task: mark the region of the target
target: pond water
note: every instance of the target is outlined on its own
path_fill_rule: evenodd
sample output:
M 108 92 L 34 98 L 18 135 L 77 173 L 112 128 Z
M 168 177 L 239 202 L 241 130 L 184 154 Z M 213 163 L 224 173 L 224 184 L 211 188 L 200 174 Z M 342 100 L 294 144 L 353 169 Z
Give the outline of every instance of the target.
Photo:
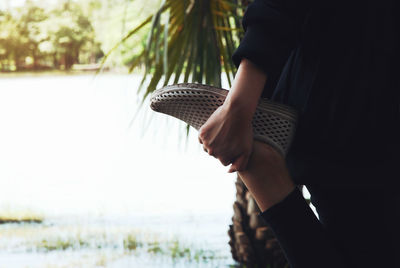
M 197 140 L 197 133 L 193 128 L 186 139 L 185 124 L 175 119 L 152 112 L 147 99 L 139 110 L 141 98 L 137 93 L 140 77 L 135 75 L 102 74 L 96 75 L 76 75 L 0 76 L 0 211 L 26 211 L 43 215 L 45 223 L 37 225 L 16 225 L 11 224 L 0 226 L 0 267 L 209 267 L 215 267 L 215 260 L 221 268 L 235 263 L 230 257 L 227 232 L 233 212 L 232 207 L 235 196 L 235 175 L 227 173 L 228 167 L 224 167 L 215 159 L 204 153 Z M 157 234 L 158 239 L 177 239 L 192 249 L 209 250 L 216 253 L 211 262 L 187 262 L 158 254 L 152 255 L 148 249 L 134 254 L 113 243 L 133 230 L 139 234 Z M 109 239 L 96 249 L 89 246 L 44 252 L 38 247 L 27 247 L 34 235 L 42 245 L 46 235 L 61 238 L 69 235 L 72 229 L 81 236 L 98 234 Z

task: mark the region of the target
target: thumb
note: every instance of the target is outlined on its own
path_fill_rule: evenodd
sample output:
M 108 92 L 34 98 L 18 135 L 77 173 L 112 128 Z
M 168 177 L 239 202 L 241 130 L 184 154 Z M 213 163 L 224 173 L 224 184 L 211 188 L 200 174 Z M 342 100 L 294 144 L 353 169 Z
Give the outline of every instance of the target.
M 236 159 L 232 164 L 228 171 L 228 173 L 231 173 L 237 171 L 242 171 L 246 168 L 248 163 L 249 157 L 247 154 L 243 154 L 236 158 Z

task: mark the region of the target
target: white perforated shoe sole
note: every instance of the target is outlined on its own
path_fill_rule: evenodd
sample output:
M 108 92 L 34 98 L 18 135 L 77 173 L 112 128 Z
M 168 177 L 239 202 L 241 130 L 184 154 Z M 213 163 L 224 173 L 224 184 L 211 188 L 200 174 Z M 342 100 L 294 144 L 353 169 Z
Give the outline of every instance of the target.
M 189 83 L 184 83 L 167 86 L 156 90 L 151 94 L 151 108 L 155 111 L 173 116 L 185 122 L 197 130 L 204 124 L 211 115 L 224 101 L 228 93 L 228 90 L 201 84 Z M 252 121 L 253 129 L 254 139 L 267 143 L 279 151 L 285 157 L 294 135 L 297 117 L 296 111 L 290 107 L 264 99 L 260 99 Z

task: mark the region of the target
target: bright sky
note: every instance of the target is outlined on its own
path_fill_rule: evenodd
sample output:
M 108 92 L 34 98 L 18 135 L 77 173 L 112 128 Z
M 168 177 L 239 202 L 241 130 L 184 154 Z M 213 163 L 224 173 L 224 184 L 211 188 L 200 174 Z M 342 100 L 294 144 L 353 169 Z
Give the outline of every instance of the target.
M 0 9 L 5 9 L 8 7 L 15 7 L 22 6 L 25 4 L 26 0 L 1 0 L 0 3 Z M 59 0 L 33 0 L 33 2 L 37 2 L 44 3 L 42 2 L 51 3 L 55 3 Z
M 1 1 L 0 2 L 0 7 L 3 9 L 7 8 L 9 6 L 11 7 L 16 6 L 20 6 L 24 4 L 26 0 L 3 0 Z

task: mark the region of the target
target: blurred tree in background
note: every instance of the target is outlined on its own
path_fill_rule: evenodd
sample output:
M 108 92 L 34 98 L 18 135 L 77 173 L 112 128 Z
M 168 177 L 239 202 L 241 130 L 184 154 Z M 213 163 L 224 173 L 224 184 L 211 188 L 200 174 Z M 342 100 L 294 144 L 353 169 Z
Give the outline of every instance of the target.
M 0 11 L 0 70 L 5 71 L 9 71 L 31 69 L 35 70 L 56 68 L 69 70 L 76 63 L 96 63 L 103 55 L 100 44 L 96 39 L 94 29 L 88 17 L 84 15 L 82 8 L 78 3 L 67 1 L 53 9 L 46 9 L 31 1 L 27 1 L 24 6 L 5 11 Z
M 160 4 L 161 0 L 150 0 L 144 1 L 130 0 L 26 0 L 24 4 L 15 4 L 11 1 L 6 2 L 0 1 L 0 71 L 13 71 L 59 69 L 63 70 L 68 69 L 75 65 L 82 65 L 89 64 L 98 67 L 103 55 L 103 51 L 108 51 L 124 36 L 128 33 L 130 29 L 145 19 Z M 107 61 L 107 67 L 124 69 L 132 63 L 137 55 L 144 50 L 148 30 L 151 25 L 146 25 L 122 45 L 116 48 L 112 58 Z
M 17 27 L 13 30 L 18 33 L 19 37 L 19 44 L 23 49 L 22 53 L 18 55 L 18 60 L 15 61 L 15 65 L 17 69 L 24 67 L 26 63 L 31 63 L 34 69 L 39 68 L 39 62 L 44 56 L 42 52 L 39 47 L 43 41 L 44 42 L 47 39 L 46 32 L 42 31 L 43 23 L 49 16 L 44 9 L 33 5 L 31 2 L 28 2 L 26 8 L 21 9 L 15 19 L 17 23 Z
M 46 21 L 49 40 L 48 51 L 52 55 L 54 64 L 58 67 L 63 65 L 65 69 L 70 69 L 74 63 L 95 63 L 99 58 L 103 56 L 100 47 L 100 43 L 96 42 L 94 30 L 88 18 L 84 15 L 80 6 L 76 3 L 66 2 L 58 9 L 52 11 L 50 19 Z
M 1 70 L 12 70 L 14 65 L 17 69 L 20 64 L 21 59 L 25 60 L 25 51 L 22 37 L 18 31 L 15 30 L 18 28 L 18 21 L 9 13 L 0 11 L 0 66 Z
M 68 69 L 75 65 L 82 65 L 89 64 L 98 67 L 103 55 L 103 51 L 108 51 L 137 24 L 144 19 L 159 5 L 161 0 L 150 0 L 144 1 L 130 0 L 26 0 L 24 4 L 15 4 L 11 1 L 6 2 L 0 1 L 0 71 L 13 71 L 59 69 L 63 70 Z M 118 47 L 112 57 L 107 62 L 107 67 L 124 69 L 134 61 L 135 56 L 143 51 L 149 25 L 144 27 L 122 45 Z

